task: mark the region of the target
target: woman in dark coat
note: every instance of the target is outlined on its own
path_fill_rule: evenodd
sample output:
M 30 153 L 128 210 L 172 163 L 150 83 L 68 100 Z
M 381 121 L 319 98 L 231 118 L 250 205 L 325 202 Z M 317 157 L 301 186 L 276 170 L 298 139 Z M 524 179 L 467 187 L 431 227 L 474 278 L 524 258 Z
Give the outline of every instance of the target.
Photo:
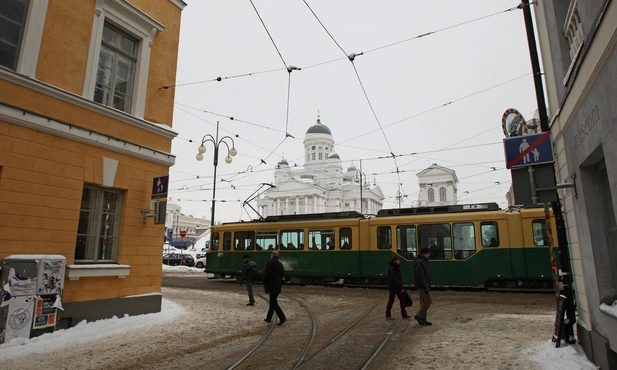
M 263 321 L 271 322 L 274 311 L 279 319 L 278 325 L 281 325 L 287 321 L 286 317 L 279 305 L 277 301 L 278 295 L 281 293 L 282 281 L 284 277 L 284 268 L 282 264 L 278 259 L 279 254 L 277 250 L 271 253 L 271 259 L 267 263 L 265 267 L 263 281 L 265 293 L 269 294 L 269 308 L 266 319 Z
M 400 305 L 401 313 L 403 319 L 411 319 L 411 317 L 407 315 L 404 295 L 405 289 L 404 289 L 402 277 L 400 269 L 400 260 L 398 256 L 393 256 L 389 262 L 390 267 L 388 268 L 389 290 L 389 298 L 386 309 L 386 319 L 391 320 L 395 319 L 391 315 L 391 311 L 394 301 L 394 296 L 398 297 Z

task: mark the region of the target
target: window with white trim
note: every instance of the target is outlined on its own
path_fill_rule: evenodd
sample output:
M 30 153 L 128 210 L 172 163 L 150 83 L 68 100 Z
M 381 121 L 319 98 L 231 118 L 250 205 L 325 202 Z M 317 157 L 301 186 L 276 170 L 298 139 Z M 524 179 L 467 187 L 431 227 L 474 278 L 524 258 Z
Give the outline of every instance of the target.
M 105 23 L 102 38 L 94 96 L 94 101 L 107 105 L 129 113 L 132 101 L 132 95 L 137 58 L 137 50 L 138 40 L 108 23 Z
M 583 29 L 581 23 L 576 1 L 572 1 L 570 6 L 567 18 L 564 27 L 564 35 L 567 39 L 570 47 L 570 60 L 575 61 L 578 53 L 583 43 L 584 38 Z
M 439 191 L 440 195 L 440 201 L 443 202 L 447 201 L 446 189 L 445 187 L 441 187 Z
M 16 70 L 23 36 L 26 26 L 26 20 L 28 13 L 29 0 L 4 0 L 0 2 L 0 66 L 8 68 L 12 70 Z
M 428 190 L 428 201 L 430 202 L 434 202 L 435 197 L 434 194 L 434 189 L 430 188 Z
M 157 33 L 162 31 L 164 26 L 154 19 L 127 1 L 119 0 L 97 0 L 91 38 L 91 42 L 83 94 L 86 98 L 131 114 L 140 118 L 144 116 L 150 61 L 151 47 Z
M 115 262 L 117 257 L 118 247 L 118 238 L 120 223 L 120 214 L 122 203 L 122 192 L 117 190 L 89 185 L 85 185 L 83 189 L 80 211 L 75 252 L 75 262 Z

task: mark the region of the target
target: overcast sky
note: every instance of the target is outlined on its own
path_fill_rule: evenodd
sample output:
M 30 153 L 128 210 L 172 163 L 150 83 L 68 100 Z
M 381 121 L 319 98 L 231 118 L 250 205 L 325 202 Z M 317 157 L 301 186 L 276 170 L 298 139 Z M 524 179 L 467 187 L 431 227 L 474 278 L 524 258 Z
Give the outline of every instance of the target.
M 185 0 L 189 4 L 183 12 L 175 96 L 174 129 L 179 133 L 171 148 L 177 162 L 170 170 L 170 198 L 182 206 L 184 213 L 209 219 L 213 185 L 213 147 L 208 143 L 203 162 L 196 161 L 197 148 L 205 134 L 216 134 L 216 121 L 220 122 L 219 136 L 233 135 L 238 154 L 230 165 L 223 162 L 228 150 L 222 144 L 217 172 L 216 221 L 233 221 L 254 218 L 256 214 L 244 212 L 240 204 L 257 190 L 260 183 L 273 183 L 273 170 L 283 155 L 292 166 L 304 164 L 303 140 L 307 129 L 316 121 L 318 109 L 321 114 L 321 122 L 330 128 L 344 169 L 362 160 L 362 169 L 368 179 L 380 185 L 385 195 L 384 208 L 398 207 L 397 192 L 403 193 L 401 207 L 413 206 L 419 191 L 417 173 L 434 163 L 457 171 L 459 203 L 497 202 L 504 208 L 511 178 L 505 167 L 501 118 L 507 108 L 516 108 L 529 120 L 537 109 L 522 11 L 515 0 L 437 1 L 298 0 L 290 1 Z M 288 73 L 286 65 L 302 68 Z M 359 54 L 352 63 L 345 55 Z

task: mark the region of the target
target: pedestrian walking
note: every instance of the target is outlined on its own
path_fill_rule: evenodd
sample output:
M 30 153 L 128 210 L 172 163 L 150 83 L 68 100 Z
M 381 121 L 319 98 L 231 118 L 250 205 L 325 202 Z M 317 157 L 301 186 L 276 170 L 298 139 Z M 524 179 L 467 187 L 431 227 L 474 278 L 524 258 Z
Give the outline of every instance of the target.
M 281 325 L 287 321 L 286 317 L 279 305 L 277 301 L 278 296 L 281 292 L 282 285 L 282 281 L 284 277 L 284 268 L 282 264 L 278 259 L 279 255 L 278 251 L 273 251 L 271 254 L 271 259 L 267 263 L 264 272 L 263 282 L 265 291 L 265 293 L 269 294 L 269 307 L 265 322 L 271 322 L 274 311 L 279 319 L 279 323 L 276 325 Z
M 240 279 L 240 286 L 242 286 L 242 282 L 246 279 L 246 283 L 249 300 L 248 306 L 253 306 L 255 302 L 253 291 L 253 272 L 252 274 L 253 269 L 257 268 L 257 264 L 251 260 L 249 255 L 244 255 L 243 260 L 244 264 L 243 265 L 242 273 Z
M 428 267 L 429 249 L 425 247 L 420 250 L 420 252 L 414 262 L 414 284 L 419 294 L 420 302 L 420 307 L 414 318 L 420 325 L 428 326 L 433 324 L 427 320 L 427 312 L 432 303 L 432 299 L 430 293 L 430 289 L 431 285 L 430 280 L 430 271 Z
M 395 296 L 399 299 L 401 314 L 403 319 L 411 319 L 411 317 L 407 315 L 404 295 L 405 291 L 403 283 L 402 276 L 400 269 L 400 257 L 394 255 L 389 262 L 388 274 L 389 284 L 388 282 L 389 293 L 389 297 L 386 309 L 386 320 L 395 320 L 391 315 L 391 310 L 394 302 Z

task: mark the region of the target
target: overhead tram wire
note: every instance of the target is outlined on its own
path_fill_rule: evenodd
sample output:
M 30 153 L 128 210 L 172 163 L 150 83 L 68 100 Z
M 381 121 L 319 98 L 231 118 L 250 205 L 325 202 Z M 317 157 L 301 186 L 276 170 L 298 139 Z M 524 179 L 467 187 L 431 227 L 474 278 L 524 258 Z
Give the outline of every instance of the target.
M 328 30 L 307 2 L 306 0 L 302 0 L 305 4 L 319 23 L 323 29 L 348 59 L 350 61 L 365 98 L 374 117 L 381 131 L 390 152 L 395 165 L 398 172 L 398 165 L 391 145 L 386 135 L 384 130 L 367 93 L 361 78 L 357 69 L 355 65 L 354 61 L 357 56 L 363 55 L 363 53 L 355 54 L 357 53 L 347 53 Z M 403 186 L 399 175 L 398 177 L 400 186 Z M 399 192 L 400 194 L 400 187 Z
M 371 49 L 362 53 L 366 54 L 401 44 L 410 41 L 431 35 L 440 32 L 451 29 L 468 24 L 491 17 L 503 14 L 517 9 L 517 7 L 513 7 L 502 11 L 466 21 L 436 30 L 427 32 L 416 36 Z M 279 71 L 287 69 L 287 65 L 285 63 L 285 68 L 280 68 L 242 74 L 224 77 L 218 77 L 213 79 L 191 82 L 173 85 L 165 85 L 159 88 L 161 89 L 166 89 L 210 82 L 220 82 L 224 80 L 250 76 Z M 302 69 L 308 69 L 343 60 L 348 59 L 347 54 L 346 56 L 302 67 Z

